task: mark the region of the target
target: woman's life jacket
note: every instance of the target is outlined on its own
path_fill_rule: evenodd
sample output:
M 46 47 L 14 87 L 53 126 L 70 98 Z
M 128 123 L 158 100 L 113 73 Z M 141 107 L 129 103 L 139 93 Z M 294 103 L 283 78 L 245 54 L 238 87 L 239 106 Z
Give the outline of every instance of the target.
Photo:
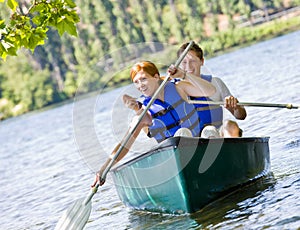
M 152 126 L 149 127 L 149 131 L 148 136 L 153 137 L 159 142 L 160 142 L 170 137 L 173 137 L 176 131 L 180 128 L 184 127 L 189 129 L 192 133 L 194 137 L 198 137 L 200 134 L 200 125 L 197 112 L 195 109 L 194 105 L 190 104 L 183 100 L 177 91 L 175 84 L 168 81 L 164 88 L 164 101 L 156 99 L 152 105 L 150 106 L 149 111 L 152 117 Z M 138 101 L 142 103 L 146 107 L 152 97 L 145 97 L 143 94 Z

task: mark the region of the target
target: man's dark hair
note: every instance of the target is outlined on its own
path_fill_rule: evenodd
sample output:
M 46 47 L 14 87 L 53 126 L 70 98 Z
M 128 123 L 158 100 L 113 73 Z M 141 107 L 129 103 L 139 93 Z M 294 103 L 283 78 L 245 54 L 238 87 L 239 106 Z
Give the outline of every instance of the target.
M 203 58 L 203 50 L 194 42 L 190 50 L 194 51 L 199 59 L 202 60 Z M 177 52 L 177 56 L 179 57 L 184 51 L 189 44 L 189 43 L 189 42 L 182 45 L 181 46 Z

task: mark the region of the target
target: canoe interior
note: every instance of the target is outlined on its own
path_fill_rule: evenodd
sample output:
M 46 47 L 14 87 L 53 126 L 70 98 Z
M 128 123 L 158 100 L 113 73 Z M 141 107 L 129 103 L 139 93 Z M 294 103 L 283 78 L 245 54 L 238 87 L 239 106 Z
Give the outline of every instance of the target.
M 179 137 L 174 137 L 163 142 L 153 149 L 112 169 L 114 182 L 120 198 L 124 204 L 135 209 L 167 213 L 190 213 L 195 212 L 202 208 L 209 203 L 223 195 L 232 188 L 256 179 L 265 175 L 269 172 L 270 166 L 268 137 L 234 138 L 223 138 L 211 139 Z

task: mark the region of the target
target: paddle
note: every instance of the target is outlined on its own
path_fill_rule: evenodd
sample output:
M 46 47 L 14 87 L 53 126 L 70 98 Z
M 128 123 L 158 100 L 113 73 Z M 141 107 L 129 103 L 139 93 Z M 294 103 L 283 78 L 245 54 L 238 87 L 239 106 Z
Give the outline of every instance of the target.
M 246 102 L 238 102 L 237 105 L 246 106 L 266 107 L 286 108 L 289 109 L 299 109 L 300 106 L 296 106 L 291 104 L 282 104 L 264 103 Z M 224 105 L 224 102 L 222 101 L 204 101 L 192 100 L 188 100 L 188 103 L 195 104 L 201 104 L 218 105 Z
M 66 229 L 71 230 L 71 229 L 78 230 L 83 229 L 85 225 L 89 218 L 92 207 L 91 200 L 94 195 L 97 191 L 99 186 L 100 186 L 99 182 L 98 182 L 87 197 L 78 200 L 74 202 L 72 206 L 68 209 L 66 211 L 61 218 L 57 224 L 55 230 L 62 230 Z M 164 87 L 170 78 L 169 72 L 166 77 L 154 94 L 152 98 L 148 104 L 140 115 L 134 127 L 129 130 L 123 139 L 123 142 L 116 153 L 112 158 L 112 159 L 103 172 L 100 178 L 105 180 L 107 174 L 111 168 L 114 162 L 118 157 L 124 148 L 127 144 L 133 134 L 136 130 L 139 124 L 157 97 L 160 92 Z M 177 68 L 190 49 L 193 44 L 192 40 L 175 63 L 175 67 Z

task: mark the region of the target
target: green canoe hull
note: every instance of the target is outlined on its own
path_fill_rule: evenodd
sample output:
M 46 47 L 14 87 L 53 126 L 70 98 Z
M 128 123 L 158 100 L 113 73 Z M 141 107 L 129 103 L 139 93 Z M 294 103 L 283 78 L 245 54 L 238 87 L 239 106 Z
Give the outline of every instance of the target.
M 191 213 L 195 212 L 211 202 L 222 196 L 236 187 L 259 178 L 269 173 L 270 165 L 268 137 L 258 138 L 224 138 L 210 139 L 198 138 L 174 137 L 163 142 L 150 151 L 140 155 L 117 167 L 112 170 L 113 177 L 117 192 L 121 200 L 125 205 L 138 210 L 144 210 L 156 212 L 171 213 Z

